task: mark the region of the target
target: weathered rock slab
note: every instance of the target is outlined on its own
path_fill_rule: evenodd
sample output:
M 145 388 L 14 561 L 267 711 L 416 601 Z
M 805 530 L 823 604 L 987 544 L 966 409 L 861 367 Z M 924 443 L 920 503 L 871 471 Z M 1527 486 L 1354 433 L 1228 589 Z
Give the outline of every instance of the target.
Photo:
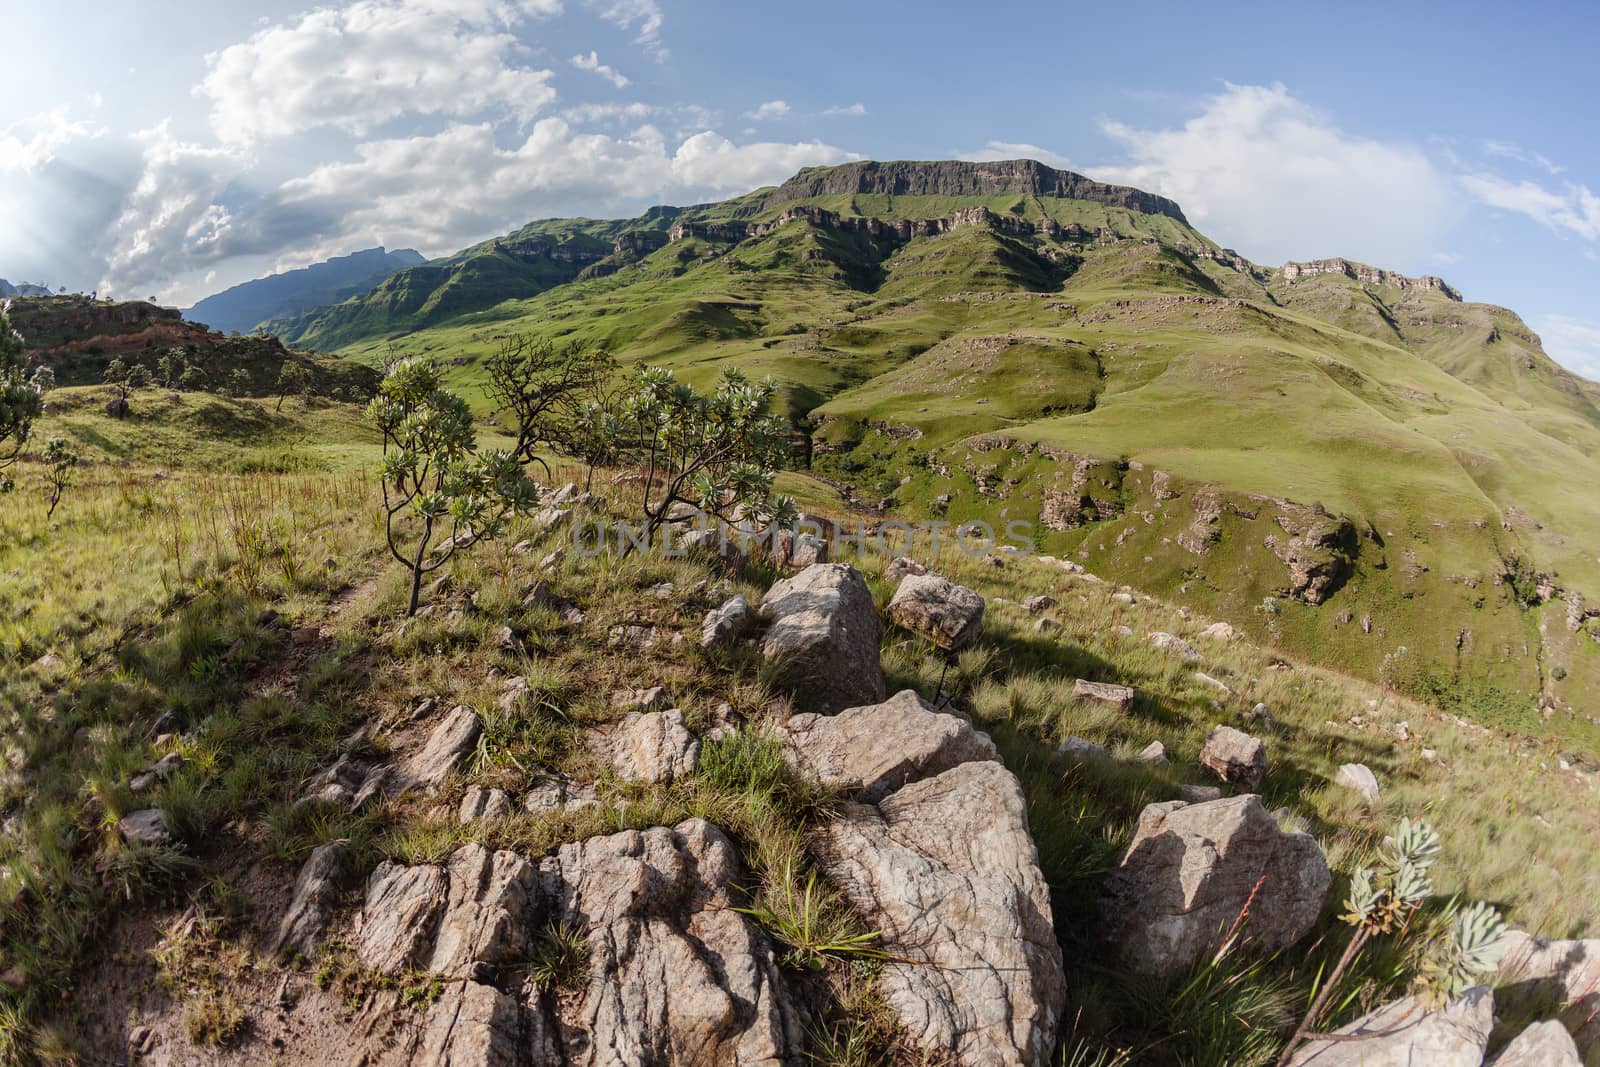
M 931 641 L 939 648 L 948 651 L 958 651 L 970 645 L 981 632 L 985 607 L 984 599 L 973 590 L 936 575 L 906 575 L 900 582 L 888 606 L 888 614 L 896 624 Z
M 1475 987 L 1441 1011 L 1429 1012 L 1418 998 L 1410 997 L 1387 1004 L 1337 1032 L 1340 1036 L 1381 1035 L 1350 1042 L 1312 1042 L 1296 1052 L 1289 1067 L 1480 1067 L 1493 1024 L 1493 995 L 1486 987 Z
M 329 923 L 349 864 L 349 847 L 344 841 L 332 841 L 315 848 L 298 874 L 290 905 L 281 922 L 273 946 L 275 950 L 292 950 L 305 957 L 311 957 Z
M 1226 784 L 1238 789 L 1255 790 L 1259 788 L 1267 769 L 1266 747 L 1262 741 L 1232 727 L 1216 726 L 1208 735 L 1199 758 L 1200 765 Z
M 467 705 L 457 705 L 437 725 L 423 748 L 411 754 L 400 767 L 392 783 L 401 789 L 438 787 L 475 747 L 482 732 L 482 726 L 476 711 Z
M 623 780 L 660 784 L 692 774 L 698 765 L 701 744 L 686 727 L 684 713 L 676 708 L 663 711 L 630 714 L 612 733 L 607 742 L 611 762 Z

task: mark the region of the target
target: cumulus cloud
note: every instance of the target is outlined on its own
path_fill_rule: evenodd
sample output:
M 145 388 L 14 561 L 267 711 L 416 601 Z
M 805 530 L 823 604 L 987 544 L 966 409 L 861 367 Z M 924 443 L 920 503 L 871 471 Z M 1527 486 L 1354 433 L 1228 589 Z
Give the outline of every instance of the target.
M 142 171 L 104 240 L 105 272 L 98 287 L 103 292 L 125 296 L 144 295 L 143 290 L 160 289 L 187 267 L 216 261 L 229 253 L 228 242 L 232 226 L 232 214 L 217 202 L 222 190 L 249 165 L 247 154 L 233 147 L 197 145 L 176 139 L 166 122 L 133 136 L 142 149 Z
M 869 112 L 863 103 L 857 102 L 846 105 L 837 105 L 826 108 L 823 112 L 824 116 L 843 117 L 863 117 Z
M 577 69 L 592 73 L 610 82 L 618 89 L 626 88 L 631 84 L 629 79 L 614 68 L 601 62 L 596 51 L 591 50 L 587 55 L 575 55 L 570 60 L 571 65 Z
M 328 126 L 363 136 L 404 115 L 476 116 L 493 112 L 528 122 L 555 98 L 550 71 L 530 68 L 519 61 L 524 48 L 510 28 L 522 17 L 558 13 L 560 4 L 545 0 L 358 0 L 343 7 L 321 7 L 259 30 L 247 40 L 207 56 L 208 72 L 196 91 L 211 101 L 210 120 L 214 133 L 227 144 L 242 144 Z
M 1033 144 L 991 140 L 981 149 L 957 152 L 957 158 L 981 162 L 1023 159 L 1031 159 L 1059 169 L 1074 170 L 1080 169 L 1067 157 L 1051 150 Z
M 57 154 L 73 142 L 98 137 L 105 131 L 93 123 L 68 120 L 68 108 L 60 107 L 48 112 L 20 120 L 0 129 L 0 176 L 34 172 L 55 160 Z
M 777 119 L 786 116 L 791 110 L 790 105 L 782 99 L 766 102 L 745 113 L 744 117 L 758 121 Z
M 1600 199 L 1586 185 L 1568 184 L 1558 192 L 1528 180 L 1514 181 L 1492 174 L 1464 174 L 1460 179 L 1462 186 L 1476 199 L 1486 205 L 1526 216 L 1556 231 L 1570 233 L 1589 241 L 1600 241 Z
M 1562 365 L 1592 381 L 1600 382 L 1600 323 L 1593 323 L 1562 315 L 1549 315 L 1537 320 L 1535 324 L 1547 353 Z
M 632 211 L 650 202 L 710 200 L 780 181 L 805 166 L 856 158 L 842 149 L 819 142 L 737 144 L 714 132 L 700 132 L 675 144 L 654 126 L 645 125 L 622 137 L 577 129 L 559 117 L 538 120 L 521 143 L 508 147 L 499 144 L 491 123 L 461 123 L 435 134 L 377 140 L 357 145 L 355 160 L 326 164 L 283 184 L 252 211 L 217 220 L 223 231 L 210 245 L 193 238 L 183 259 L 189 269 L 198 269 L 215 248 L 233 254 L 274 249 L 286 265 L 298 265 L 372 243 L 446 253 L 522 224 L 531 218 L 565 214 Z M 210 221 L 198 217 L 184 229 L 192 230 Z
M 1400 268 L 1431 250 L 1457 209 L 1454 184 L 1419 148 L 1351 135 L 1279 86 L 1230 85 L 1207 101 L 1202 113 L 1175 129 L 1142 129 L 1116 122 L 1105 122 L 1103 130 L 1126 150 L 1127 162 L 1089 169 L 1097 179 L 1131 185 L 1174 198 L 1200 230 L 1264 263 L 1338 255 Z

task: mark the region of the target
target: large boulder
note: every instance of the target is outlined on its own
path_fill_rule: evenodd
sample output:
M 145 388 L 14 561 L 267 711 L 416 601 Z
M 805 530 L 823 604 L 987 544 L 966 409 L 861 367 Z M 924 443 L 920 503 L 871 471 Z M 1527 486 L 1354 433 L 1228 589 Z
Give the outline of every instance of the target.
M 1267 767 L 1266 747 L 1262 741 L 1232 727 L 1219 725 L 1214 728 L 1207 737 L 1199 758 L 1200 765 L 1225 783 L 1237 789 L 1252 791 L 1259 789 Z
M 525 959 L 532 945 L 537 888 L 537 871 L 524 859 L 511 851 L 492 851 L 474 842 L 455 851 L 446 867 L 449 885 L 443 913 L 439 920 L 425 967 L 451 978 L 469 978 L 478 962 L 494 965 Z
M 541 881 L 555 920 L 585 932 L 590 955 L 587 989 L 575 1020 L 587 1036 L 568 1039 L 565 1063 L 592 1067 L 683 1064 L 781 1065 L 799 1055 L 804 1033 L 786 998 L 772 949 L 758 927 L 734 909 L 733 886 L 745 884 L 733 846 L 717 828 L 699 819 L 672 826 L 625 832 L 564 846 L 541 864 Z
M 792 716 L 782 731 L 793 761 L 823 784 L 873 804 L 909 782 L 943 772 L 964 762 L 1000 759 L 990 737 L 973 729 L 967 719 L 935 710 L 911 690 L 904 690 L 882 703 L 847 709 L 833 716 L 806 714 Z
M 1562 1023 L 1551 1019 L 1527 1027 L 1497 1056 L 1488 1063 L 1487 1067 L 1583 1067 L 1576 1043 Z
M 1148 805 L 1142 812 L 1133 838 L 1103 889 L 1101 907 L 1105 938 L 1123 967 L 1142 974 L 1180 974 L 1207 952 L 1217 947 L 1250 905 L 1241 932 L 1267 949 L 1284 948 L 1306 935 L 1316 923 L 1332 881 L 1322 850 L 1309 834 L 1284 833 L 1254 794 L 1194 804 L 1173 801 Z
M 984 599 L 973 590 L 936 575 L 908 575 L 900 581 L 888 607 L 888 614 L 896 624 L 929 640 L 942 650 L 957 651 L 971 645 L 981 631 L 985 607 Z
M 826 712 L 880 702 L 885 698 L 885 683 L 879 659 L 883 628 L 870 589 L 857 571 L 843 564 L 815 564 L 792 577 L 774 584 L 764 596 L 758 613 L 771 623 L 761 646 L 765 658 L 778 661 L 788 674 L 801 682 Z
M 290 905 L 282 919 L 272 947 L 276 950 L 292 950 L 306 957 L 312 955 L 330 920 L 349 864 L 349 847 L 344 841 L 332 841 L 315 848 L 298 875 Z
M 881 972 L 879 992 L 915 1046 L 945 1053 L 960 1065 L 1032 1065 L 1046 1062 L 1055 1042 L 1065 995 L 1063 964 L 1052 921 L 1049 894 L 1027 826 L 1025 799 L 1016 778 L 999 762 L 981 758 L 904 786 L 876 804 L 848 804 L 824 832 L 820 852 L 826 875 L 840 887 L 868 927 L 882 932 L 882 947 L 891 957 Z
M 1356 1041 L 1311 1041 L 1300 1048 L 1290 1061 L 1290 1067 L 1481 1067 L 1486 1045 L 1493 1026 L 1493 996 L 1486 987 L 1475 987 L 1440 1011 L 1429 1011 L 1417 997 L 1407 997 L 1379 1008 L 1335 1034 L 1364 1038 Z
M 1557 1014 L 1571 1026 L 1578 1045 L 1587 1052 L 1600 1052 L 1600 939 L 1580 940 L 1553 940 L 1537 938 L 1519 930 L 1508 932 L 1506 947 L 1499 966 L 1496 996 L 1507 1013 L 1521 1015 Z
M 1337 770 L 1333 779 L 1334 783 L 1358 793 L 1370 803 L 1376 804 L 1380 798 L 1380 787 L 1375 775 L 1365 764 L 1342 764 Z

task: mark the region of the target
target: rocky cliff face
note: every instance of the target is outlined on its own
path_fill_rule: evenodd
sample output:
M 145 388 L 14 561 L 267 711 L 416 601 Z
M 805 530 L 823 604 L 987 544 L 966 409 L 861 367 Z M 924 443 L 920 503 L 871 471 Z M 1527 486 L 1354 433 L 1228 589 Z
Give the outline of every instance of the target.
M 737 221 L 699 222 L 680 222 L 670 228 L 667 235 L 670 242 L 692 238 L 721 243 L 734 243 L 767 235 L 798 219 L 819 228 L 862 233 L 872 237 L 904 242 L 914 238 L 936 236 L 967 227 L 975 227 L 1016 236 L 1041 236 L 1059 240 L 1089 242 L 1101 235 L 1076 224 L 1062 225 L 1050 219 L 1034 220 L 999 215 L 981 206 L 960 209 L 942 217 L 926 219 L 883 219 L 867 216 L 845 216 L 814 205 L 798 205 L 786 210 L 772 221 L 760 223 Z
M 877 194 L 904 196 L 970 196 L 1033 195 L 1085 200 L 1187 222 L 1179 206 L 1171 200 L 1132 188 L 1104 184 L 1072 172 L 1058 170 L 1028 159 L 996 162 L 886 162 L 864 161 L 831 167 L 807 168 L 786 182 L 770 197 L 773 203 L 834 195 Z
M 1441 278 L 1434 276 L 1411 277 L 1339 258 L 1305 262 L 1287 262 L 1281 269 L 1281 276 L 1289 281 L 1326 274 L 1339 274 L 1367 284 L 1438 292 L 1457 303 L 1462 300 L 1461 294 Z

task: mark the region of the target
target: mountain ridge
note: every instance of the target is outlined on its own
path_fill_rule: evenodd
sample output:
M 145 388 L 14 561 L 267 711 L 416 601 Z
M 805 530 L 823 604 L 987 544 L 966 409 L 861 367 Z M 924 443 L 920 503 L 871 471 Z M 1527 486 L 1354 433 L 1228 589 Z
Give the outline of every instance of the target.
M 204 323 L 224 332 L 248 332 L 264 322 L 295 315 L 368 291 L 397 270 L 427 262 L 424 256 L 412 249 L 390 251 L 378 246 L 315 263 L 307 267 L 253 279 L 204 298 L 183 312 L 184 318 Z

